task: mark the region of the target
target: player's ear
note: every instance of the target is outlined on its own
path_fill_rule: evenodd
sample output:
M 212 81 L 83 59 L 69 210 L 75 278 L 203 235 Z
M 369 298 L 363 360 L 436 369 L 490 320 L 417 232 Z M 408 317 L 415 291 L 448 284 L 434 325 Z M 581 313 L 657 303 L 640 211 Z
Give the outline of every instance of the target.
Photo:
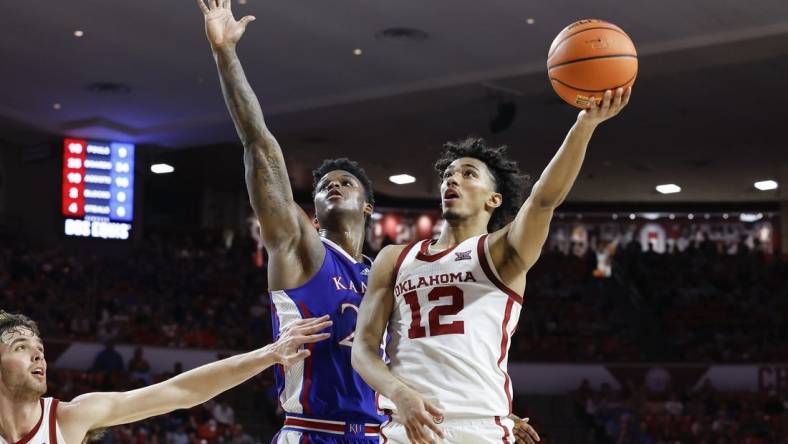
M 363 212 L 364 213 L 366 217 L 370 217 L 373 213 L 374 211 L 374 207 L 370 204 L 365 202 Z
M 503 199 L 501 193 L 495 192 L 493 192 L 489 197 L 486 203 L 487 208 L 495 209 L 501 206 Z

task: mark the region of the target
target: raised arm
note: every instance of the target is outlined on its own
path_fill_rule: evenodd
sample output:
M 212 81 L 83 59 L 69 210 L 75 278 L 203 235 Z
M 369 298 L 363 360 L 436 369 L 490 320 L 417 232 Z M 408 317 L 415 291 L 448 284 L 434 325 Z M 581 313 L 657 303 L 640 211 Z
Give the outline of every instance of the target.
M 196 0 L 204 15 L 206 34 L 211 45 L 218 70 L 224 98 L 244 148 L 245 177 L 251 203 L 260 222 L 262 242 L 269 252 L 275 255 L 278 249 L 295 249 L 299 240 L 315 246 L 319 246 L 319 239 L 309 220 L 294 200 L 282 151 L 277 141 L 266 126 L 260 104 L 246 77 L 236 52 L 236 46 L 247 26 L 256 17 L 246 16 L 237 22 L 233 16 L 230 0 Z M 322 254 L 318 257 L 312 258 L 316 262 L 322 261 Z M 322 253 L 323 249 L 308 249 Z M 300 239 L 305 235 L 308 239 Z
M 433 417 L 442 417 L 442 413 L 428 402 L 423 400 L 420 395 L 392 374 L 379 354 L 380 345 L 394 305 L 393 287 L 395 278 L 394 273 L 395 264 L 404 247 L 392 245 L 383 249 L 376 258 L 370 273 L 367 291 L 360 305 L 352 350 L 352 366 L 372 388 L 395 403 L 400 421 L 405 425 L 409 439 L 413 442 L 430 444 L 434 442 L 424 428 L 429 428 L 442 438 L 443 434 L 433 421 Z
M 538 259 L 549 231 L 549 225 L 555 209 L 563 202 L 570 191 L 577 177 L 583 162 L 588 144 L 595 129 L 600 123 L 616 115 L 627 105 L 632 89 L 623 90 L 619 88 L 613 97 L 612 91 L 606 91 L 601 107 L 592 102 L 591 108 L 579 112 L 577 120 L 568 133 L 563 143 L 535 184 L 530 195 L 523 205 L 512 223 L 500 230 L 491 237 L 491 253 L 496 264 L 509 277 L 526 272 Z M 515 258 L 516 266 L 505 266 L 506 258 Z
M 318 318 L 313 318 L 299 321 L 283 333 L 276 342 L 257 350 L 228 358 L 196 368 L 160 383 L 127 392 L 100 392 L 84 394 L 58 408 L 58 421 L 64 433 L 66 442 L 81 442 L 87 431 L 137 421 L 176 410 L 195 406 L 243 382 L 274 364 L 289 366 L 309 356 L 310 351 L 300 348 L 305 344 L 321 341 L 329 337 L 330 333 L 317 333 L 331 325 L 328 315 Z

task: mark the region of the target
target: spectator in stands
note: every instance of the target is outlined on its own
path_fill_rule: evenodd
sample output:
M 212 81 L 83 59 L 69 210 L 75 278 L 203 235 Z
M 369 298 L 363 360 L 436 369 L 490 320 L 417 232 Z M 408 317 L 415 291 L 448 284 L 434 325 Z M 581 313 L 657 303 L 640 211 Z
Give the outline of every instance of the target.
M 105 344 L 105 348 L 96 355 L 91 370 L 98 372 L 103 372 L 107 373 L 114 372 L 121 372 L 125 369 L 123 359 L 119 352 L 114 347 L 114 343 L 108 340 Z
M 684 407 L 683 403 L 679 400 L 678 395 L 674 392 L 670 394 L 668 401 L 665 402 L 664 409 L 666 412 L 674 416 L 680 416 L 684 411 Z
M 204 440 L 207 444 L 212 444 L 216 442 L 220 436 L 220 433 L 216 419 L 210 419 L 205 423 L 201 425 L 197 428 L 197 436 L 200 440 Z
M 232 429 L 232 437 L 228 443 L 229 444 L 254 444 L 254 441 L 252 437 L 244 431 L 242 424 L 235 424 Z
M 150 372 L 150 365 L 147 360 L 143 356 L 143 351 L 141 347 L 136 347 L 132 359 L 129 360 L 128 366 L 128 370 L 134 378 L 144 381 L 146 385 L 151 384 L 152 380 Z
M 235 423 L 235 414 L 233 409 L 230 405 L 226 400 L 219 400 L 215 405 L 212 410 L 212 414 L 217 423 L 222 426 L 227 427 L 233 426 Z

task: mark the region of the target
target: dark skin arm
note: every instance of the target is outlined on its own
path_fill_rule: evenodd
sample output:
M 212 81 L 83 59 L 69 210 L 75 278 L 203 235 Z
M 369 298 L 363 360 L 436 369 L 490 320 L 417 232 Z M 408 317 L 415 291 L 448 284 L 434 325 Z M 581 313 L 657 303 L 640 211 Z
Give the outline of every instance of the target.
M 236 52 L 236 46 L 249 23 L 256 19 L 251 15 L 236 21 L 231 12 L 231 0 L 196 0 L 204 15 L 206 32 L 217 66 L 224 98 L 244 148 L 245 178 L 252 206 L 260 223 L 262 242 L 269 254 L 269 288 L 273 290 L 300 286 L 316 273 L 322 263 L 325 253 L 318 235 L 308 217 L 299 206 L 295 203 L 281 147 L 266 125 L 260 104 L 248 81 Z

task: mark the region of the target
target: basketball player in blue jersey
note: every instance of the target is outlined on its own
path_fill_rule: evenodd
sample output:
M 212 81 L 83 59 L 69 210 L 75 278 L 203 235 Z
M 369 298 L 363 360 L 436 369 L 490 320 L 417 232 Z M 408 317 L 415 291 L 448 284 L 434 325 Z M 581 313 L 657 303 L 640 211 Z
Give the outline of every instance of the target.
M 272 303 L 273 330 L 275 335 L 299 319 L 328 314 L 333 321 L 333 339 L 314 345 L 311 358 L 287 370 L 277 367 L 276 372 L 279 399 L 286 414 L 284 426 L 273 443 L 378 443 L 379 424 L 385 419 L 378 414 L 374 392 L 353 369 L 350 360 L 358 309 L 365 291 L 371 261 L 362 255 L 366 220 L 371 215 L 374 198 L 370 182 L 362 168 L 347 159 L 326 160 L 314 173 L 314 204 L 320 231 L 316 232 L 312 222 L 294 201 L 281 148 L 266 126 L 259 103 L 246 78 L 235 48 L 253 16 L 247 16 L 235 21 L 229 0 L 196 0 L 205 17 L 206 33 L 214 54 L 225 99 L 243 145 L 247 187 L 251 202 L 261 226 L 261 237 L 268 254 L 268 282 Z M 517 425 L 528 426 L 518 418 L 512 416 Z
M 275 342 L 260 349 L 228 358 L 193 369 L 160 383 L 127 392 L 98 392 L 83 394 L 68 402 L 42 396 L 47 392 L 47 364 L 44 354 L 44 347 L 36 323 L 23 315 L 6 313 L 0 309 L 0 444 L 68 444 L 83 443 L 88 435 L 94 436 L 100 429 L 133 422 L 200 404 L 237 385 L 275 364 L 291 367 L 307 358 L 311 353 L 302 346 L 315 344 L 330 338 L 330 333 L 322 332 L 332 326 L 328 316 L 295 322 Z
M 287 369 L 278 366 L 275 372 L 281 405 L 286 413 L 284 427 L 274 439 L 274 443 L 377 443 L 381 417 L 377 412 L 374 392 L 351 367 L 350 358 L 358 308 L 365 290 L 371 261 L 362 255 L 366 220 L 372 214 L 374 199 L 370 182 L 362 168 L 347 159 L 327 160 L 314 172 L 315 186 L 313 193 L 316 216 L 321 231 L 316 231 L 312 221 L 294 200 L 282 151 L 277 141 L 266 126 L 260 105 L 245 76 L 235 49 L 247 26 L 255 17 L 247 16 L 238 21 L 233 17 L 230 0 L 196 0 L 204 15 L 206 31 L 216 62 L 225 100 L 243 145 L 247 187 L 253 208 L 260 223 L 262 243 L 268 253 L 268 283 L 272 304 L 273 333 L 275 337 L 300 320 L 328 314 L 333 322 L 332 339 L 309 347 L 312 354 L 308 359 Z

